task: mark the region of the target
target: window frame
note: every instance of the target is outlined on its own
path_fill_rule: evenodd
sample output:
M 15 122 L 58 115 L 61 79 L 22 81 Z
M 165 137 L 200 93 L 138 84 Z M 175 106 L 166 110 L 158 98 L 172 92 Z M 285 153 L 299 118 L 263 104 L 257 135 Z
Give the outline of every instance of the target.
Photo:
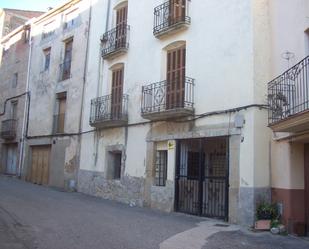
M 16 72 L 13 74 L 12 87 L 12 88 L 16 88 L 18 84 L 18 72 Z
M 155 178 L 154 185 L 160 187 L 164 187 L 166 186 L 167 176 L 168 158 L 168 150 L 160 149 L 161 150 L 156 150 L 155 155 Z
M 50 47 L 43 49 L 44 57 L 44 66 L 43 71 L 49 71 L 51 62 L 51 47 Z M 48 61 L 47 59 L 48 57 Z

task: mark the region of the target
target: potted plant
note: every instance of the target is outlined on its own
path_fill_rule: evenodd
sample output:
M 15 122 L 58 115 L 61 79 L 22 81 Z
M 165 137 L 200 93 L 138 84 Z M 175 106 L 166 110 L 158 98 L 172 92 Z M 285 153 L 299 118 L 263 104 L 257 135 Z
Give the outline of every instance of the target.
M 278 219 L 278 212 L 277 205 L 275 204 L 270 203 L 264 200 L 259 201 L 256 208 L 256 218 L 257 220 L 255 224 L 255 229 L 260 230 L 270 230 L 271 226 L 271 222 Z

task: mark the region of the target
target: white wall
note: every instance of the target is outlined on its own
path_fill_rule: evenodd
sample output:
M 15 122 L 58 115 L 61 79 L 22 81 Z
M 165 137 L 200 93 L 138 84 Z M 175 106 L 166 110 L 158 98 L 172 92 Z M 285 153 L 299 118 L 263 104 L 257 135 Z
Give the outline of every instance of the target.
M 309 35 L 304 31 L 308 31 L 309 25 L 309 0 L 269 0 L 270 12 L 271 38 L 271 72 L 269 81 L 278 76 L 288 69 L 288 65 L 291 67 L 304 58 L 309 55 Z M 278 139 L 289 136 L 289 133 L 274 133 L 271 148 L 271 165 L 272 187 L 276 188 L 291 189 L 304 189 L 304 173 L 303 169 L 304 165 L 303 158 L 303 144 L 292 143 L 287 139 L 278 141 Z M 289 64 L 282 56 L 287 51 L 292 52 L 294 55 Z
M 110 94 L 111 84 L 110 68 L 117 63 L 124 63 L 125 72 L 124 89 L 124 94 L 129 94 L 129 124 L 147 121 L 141 118 L 140 110 L 142 86 L 165 79 L 165 47 L 175 41 L 186 41 L 187 52 L 186 65 L 186 75 L 195 79 L 195 110 L 197 114 L 242 106 L 252 104 L 265 104 L 266 94 L 266 82 L 270 72 L 264 72 L 265 68 L 269 68 L 269 58 L 265 62 L 263 56 L 269 52 L 269 25 L 267 17 L 268 9 L 267 1 L 222 0 L 218 1 L 189 1 L 189 14 L 192 18 L 190 27 L 186 30 L 159 40 L 152 35 L 153 23 L 153 9 L 164 1 L 147 1 L 129 0 L 128 17 L 128 23 L 130 27 L 130 46 L 127 54 L 108 60 L 102 61 L 100 57 L 100 37 L 105 31 L 105 23 L 107 0 L 102 0 L 94 3 L 90 35 L 90 46 L 84 107 L 83 131 L 91 130 L 89 123 L 90 101 L 94 97 Z M 266 127 L 267 119 L 265 110 L 248 109 L 241 112 L 245 117 L 246 122 L 242 131 L 245 141 L 241 144 L 240 157 L 240 169 L 241 185 L 245 187 L 252 187 L 256 185 L 260 187 L 269 186 L 269 134 Z M 149 124 L 128 127 L 126 173 L 135 176 L 143 176 L 145 172 L 146 135 L 150 128 Z M 104 144 L 125 144 L 125 138 L 121 141 L 115 138 L 107 140 L 102 137 L 97 150 L 95 135 L 90 133 L 82 136 L 81 161 L 81 169 L 99 171 L 103 170 L 100 164 L 104 163 Z M 233 124 L 235 113 L 230 115 L 220 115 L 196 121 L 196 126 L 221 126 L 229 123 Z M 114 134 L 109 137 L 121 135 L 126 136 L 123 128 L 117 129 L 108 129 L 102 133 Z M 114 8 L 120 1 L 112 1 L 108 29 L 113 28 Z M 98 150 L 98 161 L 96 166 L 93 153 Z M 259 49 L 263 49 L 263 54 L 253 55 Z M 257 131 L 264 127 L 261 137 Z M 259 166 L 259 171 L 253 168 Z M 168 177 L 173 177 L 171 171 Z

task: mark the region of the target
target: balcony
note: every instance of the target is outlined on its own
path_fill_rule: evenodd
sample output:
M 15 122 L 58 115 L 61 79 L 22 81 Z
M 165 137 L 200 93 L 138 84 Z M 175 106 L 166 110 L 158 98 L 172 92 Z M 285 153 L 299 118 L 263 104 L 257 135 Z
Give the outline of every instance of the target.
M 187 0 L 170 0 L 158 6 L 154 10 L 154 24 L 153 33 L 156 38 L 160 38 L 166 35 L 174 33 L 188 28 L 191 23 L 191 18 L 187 14 Z
M 65 116 L 64 112 L 63 114 L 58 114 L 54 115 L 53 120 L 53 134 L 63 134 L 64 132 Z
M 129 47 L 129 36 L 130 26 L 125 24 L 120 24 L 122 25 L 119 25 L 115 28 L 107 32 L 103 35 L 101 39 L 102 47 L 102 57 L 105 59 L 110 59 L 120 55 L 126 53 Z
M 92 127 L 100 128 L 104 128 L 117 127 L 127 125 L 128 121 L 128 95 L 123 95 L 118 97 L 111 95 L 107 95 L 92 100 L 91 103 L 90 122 L 89 122 Z
M 269 126 L 273 131 L 280 132 L 300 132 L 308 129 L 309 125 L 309 56 L 308 56 L 275 79 L 268 83 L 268 92 L 269 114 Z
M 59 67 L 60 74 L 59 75 L 59 81 L 63 81 L 68 79 L 71 78 L 71 60 L 66 60 L 68 61 L 64 61 L 64 63 L 60 64 Z
M 170 119 L 190 116 L 194 114 L 194 79 L 187 77 L 183 79 L 176 79 L 168 81 L 167 80 L 155 83 L 142 87 L 142 101 L 141 114 L 143 118 L 156 121 L 157 120 L 166 120 Z
M 1 132 L 1 138 L 8 140 L 11 140 L 15 139 L 16 136 L 16 132 L 17 120 L 13 119 L 10 119 L 2 121 Z

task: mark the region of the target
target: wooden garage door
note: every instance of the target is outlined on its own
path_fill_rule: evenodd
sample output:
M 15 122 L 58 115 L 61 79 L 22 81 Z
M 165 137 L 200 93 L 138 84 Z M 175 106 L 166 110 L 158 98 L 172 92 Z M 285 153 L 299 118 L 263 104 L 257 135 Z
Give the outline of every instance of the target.
M 30 173 L 28 179 L 30 181 L 33 183 L 47 185 L 49 181 L 49 174 L 50 154 L 50 146 L 33 146 L 32 149 L 32 156 L 31 169 L 29 173 Z

